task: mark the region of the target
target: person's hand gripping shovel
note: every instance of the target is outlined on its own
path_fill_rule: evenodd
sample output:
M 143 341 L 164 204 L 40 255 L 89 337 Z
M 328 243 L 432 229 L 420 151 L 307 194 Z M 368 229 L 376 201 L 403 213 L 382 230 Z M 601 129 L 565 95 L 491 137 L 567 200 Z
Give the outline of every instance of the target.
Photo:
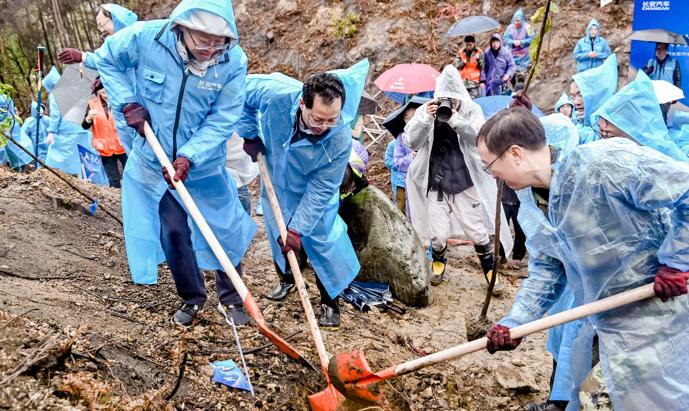
M 290 250 L 287 254 L 287 259 L 290 265 L 295 282 L 316 348 L 327 385 L 326 389 L 318 393 L 309 396 L 309 401 L 312 409 L 317 411 L 324 410 L 336 410 L 345 399 L 335 388 L 330 381 L 328 373 L 328 365 L 329 357 L 324 344 L 309 298 L 301 272 L 297 258 L 294 251 Z M 262 178 L 263 185 L 267 193 L 283 244 L 286 242 L 288 232 L 281 211 L 265 160 L 263 153 L 259 152 L 256 156 Z
M 249 315 L 254 321 L 262 334 L 281 351 L 304 366 L 317 370 L 305 358 L 288 343 L 274 332 L 267 324 L 253 297 L 238 274 L 226 253 L 209 226 L 187 190 L 183 182 L 171 178 L 170 180 L 196 224 L 237 291 L 242 299 L 243 304 Z M 176 172 L 147 121 L 144 125 L 145 137 L 155 154 L 158 160 L 168 172 L 169 176 L 174 176 Z

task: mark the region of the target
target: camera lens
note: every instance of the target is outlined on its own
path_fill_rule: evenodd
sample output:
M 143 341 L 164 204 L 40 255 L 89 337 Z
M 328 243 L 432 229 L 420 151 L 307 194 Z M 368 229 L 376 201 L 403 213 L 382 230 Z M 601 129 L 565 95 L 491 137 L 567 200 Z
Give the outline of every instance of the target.
M 452 114 L 452 103 L 451 99 L 447 98 L 441 98 L 438 103 L 438 107 L 436 113 L 436 117 L 438 121 L 443 122 L 448 122 Z

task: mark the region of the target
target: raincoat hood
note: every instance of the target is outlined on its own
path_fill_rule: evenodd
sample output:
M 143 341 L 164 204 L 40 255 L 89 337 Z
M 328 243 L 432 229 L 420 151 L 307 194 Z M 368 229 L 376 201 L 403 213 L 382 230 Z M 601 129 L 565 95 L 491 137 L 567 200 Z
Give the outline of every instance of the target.
M 526 23 L 523 10 L 522 8 L 519 8 L 514 14 L 511 21 L 511 22 L 513 25 L 516 20 L 519 20 L 523 23 L 521 24 L 526 24 Z
M 446 65 L 441 74 L 436 79 L 435 98 L 450 98 L 462 101 L 471 101 L 471 98 L 465 87 L 458 70 L 452 65 Z
M 591 115 L 606 102 L 609 98 L 613 96 L 616 90 L 618 81 L 618 69 L 616 55 L 612 54 L 601 66 L 582 72 L 573 75 L 572 78 L 575 81 L 581 92 L 584 104 L 584 117 L 585 125 L 588 125 Z
M 133 12 L 126 8 L 116 4 L 108 3 L 101 6 L 111 14 L 115 33 L 122 29 L 134 23 L 138 20 L 138 16 Z
M 636 79 L 624 87 L 612 97 L 592 115 L 591 121 L 594 127 L 600 116 L 612 123 L 623 131 L 639 144 L 652 148 L 679 161 L 689 162 L 689 160 L 670 138 L 650 79 L 643 71 L 639 69 Z
M 357 116 L 359 105 L 369 70 L 370 65 L 368 59 L 363 59 L 350 67 L 345 69 L 330 70 L 329 72 L 337 76 L 342 81 L 346 93 L 345 102 L 341 114 L 343 123 L 348 124 Z
M 567 94 L 568 93 L 564 92 L 563 93 L 559 98 L 555 104 L 554 108 L 554 112 L 558 112 L 559 108 L 567 104 L 571 105 L 574 110 L 574 105 L 571 99 Z
M 239 38 L 231 0 L 183 0 L 173 11 L 170 16 L 171 26 L 172 29 L 179 25 L 213 35 L 229 37 L 238 40 Z
M 31 116 L 37 118 L 39 113 L 38 110 L 38 105 L 36 101 L 32 101 L 31 106 Z M 43 107 L 45 112 L 45 105 L 42 104 Z
M 588 39 L 590 36 L 589 34 L 591 27 L 596 26 L 598 27 L 598 32 L 595 38 L 594 39 L 598 38 L 600 35 L 600 25 L 596 19 L 592 18 L 588 24 L 586 28 L 585 36 L 584 37 Z
M 43 86 L 50 94 L 61 77 L 59 72 L 55 66 L 53 66 L 47 75 L 43 78 L 42 82 Z
M 501 35 L 498 33 L 494 33 L 490 38 L 490 39 L 489 43 L 492 42 L 492 40 L 496 40 L 500 41 L 501 46 L 502 48 L 503 42 Z M 489 44 L 488 49 L 491 49 L 490 44 Z

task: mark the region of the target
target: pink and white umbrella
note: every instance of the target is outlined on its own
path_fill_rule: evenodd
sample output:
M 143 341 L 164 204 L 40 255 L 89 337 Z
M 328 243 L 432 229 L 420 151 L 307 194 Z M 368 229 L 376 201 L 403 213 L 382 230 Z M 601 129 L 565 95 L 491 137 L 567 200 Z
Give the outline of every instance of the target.
M 407 94 L 415 94 L 435 90 L 435 78 L 441 74 L 431 66 L 427 64 L 398 64 L 380 75 L 373 83 L 383 91 L 387 92 Z

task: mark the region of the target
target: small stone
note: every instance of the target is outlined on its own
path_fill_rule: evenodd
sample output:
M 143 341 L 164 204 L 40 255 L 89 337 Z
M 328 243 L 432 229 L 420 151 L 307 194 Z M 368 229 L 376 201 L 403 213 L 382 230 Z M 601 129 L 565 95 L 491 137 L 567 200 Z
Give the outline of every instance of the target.
M 420 393 L 420 396 L 425 399 L 429 399 L 433 397 L 433 394 L 432 387 L 430 386 L 428 387 Z
M 495 369 L 494 374 L 497 382 L 502 388 L 510 390 L 516 390 L 526 392 L 532 392 L 539 391 L 535 382 L 523 371 L 519 368 L 507 362 L 501 362 Z

